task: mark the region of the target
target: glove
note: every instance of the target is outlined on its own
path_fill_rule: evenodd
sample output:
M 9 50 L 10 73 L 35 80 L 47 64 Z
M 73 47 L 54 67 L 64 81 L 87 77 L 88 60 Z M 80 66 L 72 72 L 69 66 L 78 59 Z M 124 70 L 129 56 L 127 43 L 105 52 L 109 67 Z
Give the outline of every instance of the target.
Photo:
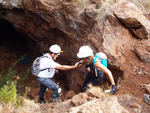
M 112 85 L 112 94 L 115 94 L 118 89 L 117 89 L 115 85 Z
M 78 67 L 82 64 L 79 60 L 78 65 Z

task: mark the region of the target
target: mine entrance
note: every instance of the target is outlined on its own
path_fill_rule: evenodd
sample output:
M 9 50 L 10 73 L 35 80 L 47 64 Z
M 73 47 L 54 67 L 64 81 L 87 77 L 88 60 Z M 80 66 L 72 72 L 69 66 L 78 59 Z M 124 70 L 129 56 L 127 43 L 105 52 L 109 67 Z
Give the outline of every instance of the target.
M 32 63 L 33 53 L 34 52 L 31 52 L 35 50 L 31 50 L 30 47 L 33 43 L 33 47 L 35 45 L 35 42 L 25 35 L 20 33 L 16 30 L 15 29 L 11 23 L 6 20 L 2 19 L 0 19 L 0 81 L 2 81 L 4 82 L 0 83 L 1 88 L 5 83 L 9 81 L 13 81 L 16 75 L 17 77 L 17 75 L 22 79 L 18 80 L 18 83 L 20 86 L 21 82 L 22 82 L 26 80 L 29 81 L 29 79 L 33 79 L 32 78 L 30 71 L 30 68 Z M 33 49 L 35 48 L 31 48 Z
M 33 60 L 38 56 L 39 56 L 42 54 L 39 50 L 39 48 L 37 44 L 30 38 L 24 34 L 17 31 L 11 23 L 6 20 L 2 19 L 0 19 L 0 81 L 3 81 L 4 79 L 4 82 L 0 83 L 0 86 L 2 86 L 7 83 L 5 82 L 12 81 L 13 81 L 15 77 L 16 76 L 18 75 L 20 79 L 18 80 L 17 85 L 19 90 L 22 89 L 19 92 L 25 91 L 25 87 L 31 87 L 31 91 L 34 89 L 39 88 L 40 86 L 35 76 L 31 74 L 31 71 L 30 71 Z M 63 71 L 61 75 L 56 74 L 54 80 L 56 82 L 65 83 L 65 73 L 64 75 Z M 32 100 L 34 98 L 29 93 L 29 98 L 30 96 Z M 66 91 L 67 86 L 68 85 L 64 85 L 65 89 Z M 7 70 L 12 69 L 11 72 Z M 38 96 L 38 91 L 34 93 L 37 93 Z M 12 73 L 13 74 L 8 74 L 8 73 Z
M 9 65 L 10 67 L 12 63 L 16 61 L 21 57 L 25 55 L 28 55 L 29 54 L 29 50 L 27 41 L 25 36 L 17 32 L 12 25 L 12 24 L 5 20 L 1 19 L 0 20 L 0 51 L 1 49 L 0 55 L 1 53 L 0 57 L 1 61 L 0 67 L 3 68 L 1 67 L 5 68 L 9 68 Z

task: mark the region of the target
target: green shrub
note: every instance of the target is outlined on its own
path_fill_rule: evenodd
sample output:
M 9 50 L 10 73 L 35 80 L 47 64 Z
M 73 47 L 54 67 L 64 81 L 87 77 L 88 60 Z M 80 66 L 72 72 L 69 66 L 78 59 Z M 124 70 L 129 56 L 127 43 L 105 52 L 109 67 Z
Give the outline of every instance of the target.
M 18 60 L 14 63 L 13 64 L 6 72 L 2 72 L 2 74 L 0 74 L 0 82 L 1 80 L 0 85 L 0 102 L 4 107 L 7 106 L 19 107 L 22 103 L 24 99 L 25 98 L 27 97 L 27 93 L 24 93 L 23 87 L 22 89 L 22 84 L 24 80 L 26 80 L 29 74 L 30 70 L 29 68 L 25 71 L 23 71 L 23 73 L 18 74 L 16 70 L 14 68 L 19 61 L 23 59 L 24 59 L 25 56 L 22 57 L 22 58 Z M 17 94 L 18 90 L 17 89 L 17 85 L 21 86 L 21 87 L 18 88 L 21 89 L 22 92 L 20 93 L 24 94 L 23 97 L 19 94 Z M 21 78 L 20 80 L 18 75 L 21 75 L 22 76 L 22 80 Z M 23 86 L 25 85 L 24 83 Z
M 25 92 L 24 97 L 22 97 L 18 94 L 17 93 L 16 84 L 13 82 L 12 82 L 8 83 L 8 84 L 3 86 L 0 90 L 0 100 L 1 104 L 5 107 L 11 106 L 12 108 L 12 106 L 15 107 L 19 107 L 22 103 L 24 98 L 26 98 L 26 94 Z
M 8 69 L 5 73 L 3 71 L 3 74 L 0 74 L 0 82 L 1 80 L 0 85 L 0 90 L 2 88 L 4 84 L 6 84 L 7 81 L 11 81 L 16 75 L 17 73 L 16 69 L 15 71 L 14 68 L 19 61 L 25 58 L 26 55 L 23 56 L 19 59 L 15 61 L 11 67 L 9 68 Z
M 23 72 L 21 73 L 18 81 L 17 82 L 17 86 L 20 86 L 18 87 L 17 88 L 19 92 L 25 91 L 24 90 L 26 86 L 26 84 L 22 84 L 23 82 L 29 78 L 30 70 L 30 68 L 28 68 Z M 28 83 L 30 81 L 29 79 Z M 27 83 L 27 82 L 26 81 L 26 83 Z
M 0 90 L 2 88 L 4 84 L 7 84 L 5 83 L 9 80 L 12 80 L 16 74 L 18 72 L 16 70 L 12 70 L 12 68 L 9 68 L 7 73 L 2 77 L 0 78 L 2 78 L 0 84 Z M 2 76 L 2 75 L 1 74 L 1 76 Z

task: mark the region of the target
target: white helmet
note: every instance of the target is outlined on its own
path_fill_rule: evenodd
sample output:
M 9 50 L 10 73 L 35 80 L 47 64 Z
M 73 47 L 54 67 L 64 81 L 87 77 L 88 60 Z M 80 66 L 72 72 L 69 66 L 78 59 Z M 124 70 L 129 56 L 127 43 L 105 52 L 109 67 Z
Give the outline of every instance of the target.
M 89 56 L 93 55 L 93 50 L 88 46 L 82 46 L 82 48 L 81 46 L 77 55 L 78 58 L 85 58 Z
M 59 46 L 55 44 L 53 45 L 49 48 L 50 51 L 56 54 L 60 55 L 60 52 L 62 52 L 60 46 Z

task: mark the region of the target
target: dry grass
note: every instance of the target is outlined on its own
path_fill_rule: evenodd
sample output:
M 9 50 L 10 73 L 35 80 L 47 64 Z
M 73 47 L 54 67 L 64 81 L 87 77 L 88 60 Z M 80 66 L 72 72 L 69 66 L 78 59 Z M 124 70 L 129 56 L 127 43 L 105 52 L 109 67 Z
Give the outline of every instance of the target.
M 41 113 L 40 106 L 38 104 L 31 100 L 25 99 L 24 98 L 23 105 L 18 108 L 13 107 L 15 106 L 6 107 L 9 108 L 13 110 L 15 111 L 13 112 L 16 112 L 19 111 L 17 112 L 22 111 L 30 112 L 34 113 L 32 112 Z M 1 113 L 2 109 L 5 108 L 5 107 L 3 107 L 0 103 L 0 113 Z
M 97 18 L 99 22 L 100 21 L 103 22 L 108 14 L 113 14 L 114 9 L 118 7 L 120 6 L 118 5 L 120 5 L 122 1 L 125 1 L 123 0 L 104 0 L 106 1 L 101 0 L 101 6 L 99 6 Z
M 89 7 L 87 6 L 91 3 L 90 2 L 89 0 L 72 0 L 73 5 L 74 4 L 77 4 L 79 6 L 77 7 L 78 15 L 79 15 L 83 13 L 86 7 Z
M 105 94 L 103 90 L 99 87 L 98 86 L 94 86 L 91 84 L 88 85 L 89 89 L 87 91 L 93 94 L 95 95 L 93 96 L 100 97 L 98 98 L 109 96 L 109 94 Z
M 96 0 L 92 3 L 91 2 L 90 0 L 72 0 L 71 2 L 72 4 L 76 4 L 78 6 L 77 9 L 78 15 L 76 16 L 78 16 L 84 12 L 87 7 L 91 4 L 94 4 L 96 5 L 96 9 L 98 13 L 97 17 L 98 21 L 103 21 L 105 18 L 107 14 L 112 14 L 114 9 L 123 1 L 125 0 L 104 0 L 106 1 L 102 0 Z
M 119 7 L 122 2 L 127 1 L 125 0 L 104 0 L 106 1 L 102 0 L 95 0 L 94 5 L 95 4 L 96 5 L 96 9 L 98 13 L 97 18 L 98 21 L 103 22 L 108 14 L 113 14 L 114 9 Z M 144 11 L 148 14 L 150 13 L 150 0 L 126 0 L 133 3 L 139 7 L 140 9 Z M 78 14 L 79 15 L 83 13 L 87 7 L 91 4 L 94 4 L 92 3 L 89 1 L 91 0 L 74 0 L 70 1 L 74 4 L 77 4 L 78 6 L 77 10 Z
M 25 99 L 24 98 L 23 106 L 20 108 L 18 109 L 21 109 L 25 111 L 33 112 L 40 113 L 41 112 L 40 107 L 38 104 L 31 100 Z
M 106 1 L 102 0 L 95 0 L 95 3 L 93 3 L 96 5 L 96 8 L 98 12 L 98 17 L 104 17 L 101 15 L 105 15 L 105 14 L 113 11 L 112 8 L 113 10 L 114 6 L 117 2 L 121 2 L 123 0 L 104 0 Z M 79 15 L 83 13 L 88 6 L 88 5 L 92 4 L 94 4 L 90 2 L 90 0 L 72 0 L 73 5 L 74 4 L 78 4 L 78 6 L 77 10 Z
M 101 0 L 101 3 L 99 8 L 98 11 L 97 19 L 102 22 L 103 22 L 108 14 L 113 14 L 114 9 L 118 8 L 119 6 L 120 8 L 120 4 L 125 1 L 128 1 L 135 4 L 135 5 L 143 11 L 143 13 L 148 14 L 150 14 L 150 0 L 104 0 L 106 1 Z

